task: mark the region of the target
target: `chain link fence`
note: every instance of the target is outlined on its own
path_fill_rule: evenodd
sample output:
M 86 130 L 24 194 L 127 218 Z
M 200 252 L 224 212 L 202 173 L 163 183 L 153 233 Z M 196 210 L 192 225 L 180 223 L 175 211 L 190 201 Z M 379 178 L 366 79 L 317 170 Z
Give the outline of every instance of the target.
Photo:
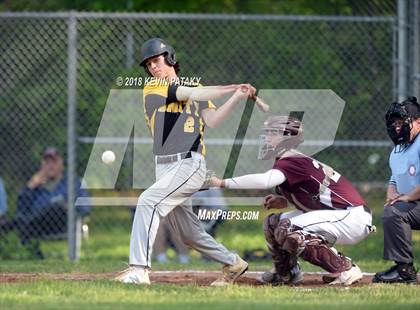
M 63 188 L 52 199 L 62 199 L 64 213 L 67 209 L 66 200 L 79 195 L 77 187 L 79 180 L 72 172 L 73 165 L 77 176 L 83 176 L 111 89 L 115 89 L 118 78 L 144 77 L 144 71 L 139 66 L 139 51 L 142 43 L 150 37 L 163 37 L 175 47 L 181 68 L 181 76 L 200 77 L 204 85 L 214 85 L 250 82 L 260 89 L 331 89 L 346 102 L 334 145 L 317 154 L 317 158 L 330 164 L 353 181 L 368 187 L 375 184 L 385 184 L 389 174 L 387 161 L 391 145 L 387 137 L 383 122 L 384 111 L 396 95 L 396 21 L 394 17 L 261 16 L 185 14 L 23 13 L 0 13 L 0 108 L 1 146 L 0 176 L 3 180 L 8 195 L 9 217 L 13 218 L 18 213 L 23 191 L 48 157 L 43 156 L 46 147 L 55 146 L 66 166 L 64 177 L 76 184 L 74 192 Z M 75 209 L 75 213 L 91 231 L 91 238 L 100 237 L 102 232 L 123 231 L 126 239 L 118 242 L 128 244 L 131 216 L 130 207 L 118 213 L 108 206 L 94 206 L 92 211 Z M 112 197 L 117 196 L 130 197 L 134 202 L 140 190 L 133 190 L 133 157 L 138 144 L 141 150 L 150 149 L 150 140 L 137 138 L 134 134 L 128 146 L 114 191 L 90 190 L 90 196 Z M 208 131 L 206 136 L 208 148 L 207 164 L 210 168 L 217 165 L 231 144 L 223 142 L 234 137 L 243 110 L 237 109 L 230 122 L 226 122 L 220 129 Z M 244 166 L 253 166 L 257 155 L 254 147 L 246 152 Z M 136 167 L 147 172 L 153 165 L 152 153 L 144 152 L 143 167 Z M 3 257 L 8 257 L 8 245 L 13 238 L 27 242 L 18 231 L 0 250 Z M 52 217 L 59 225 L 63 226 L 60 219 Z M 147 129 L 144 125 L 143 132 L 147 137 Z M 6 227 L 2 225 L 4 239 Z M 58 236 L 54 230 L 50 235 Z

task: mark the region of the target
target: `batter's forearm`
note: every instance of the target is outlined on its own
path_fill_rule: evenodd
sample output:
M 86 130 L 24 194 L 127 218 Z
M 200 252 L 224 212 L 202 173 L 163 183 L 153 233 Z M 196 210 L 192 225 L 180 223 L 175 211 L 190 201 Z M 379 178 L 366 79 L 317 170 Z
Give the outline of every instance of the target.
M 225 103 L 216 109 L 207 109 L 202 112 L 202 116 L 207 126 L 211 128 L 215 128 L 217 127 L 227 119 L 229 115 L 236 105 L 240 100 L 240 98 L 235 94 L 233 94 Z
M 176 96 L 179 101 L 185 101 L 189 100 L 198 101 L 207 101 L 217 99 L 235 91 L 240 85 L 235 85 L 219 86 L 193 87 L 179 86 L 176 91 Z

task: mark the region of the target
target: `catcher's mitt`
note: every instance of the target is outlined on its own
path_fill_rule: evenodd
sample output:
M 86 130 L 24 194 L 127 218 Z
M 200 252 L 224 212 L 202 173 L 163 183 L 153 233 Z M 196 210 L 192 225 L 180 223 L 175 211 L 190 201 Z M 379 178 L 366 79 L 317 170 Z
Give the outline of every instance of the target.
M 211 186 L 211 179 L 214 175 L 215 177 L 215 172 L 211 170 L 207 170 L 206 173 L 205 180 L 202 186 L 199 191 L 208 190 Z

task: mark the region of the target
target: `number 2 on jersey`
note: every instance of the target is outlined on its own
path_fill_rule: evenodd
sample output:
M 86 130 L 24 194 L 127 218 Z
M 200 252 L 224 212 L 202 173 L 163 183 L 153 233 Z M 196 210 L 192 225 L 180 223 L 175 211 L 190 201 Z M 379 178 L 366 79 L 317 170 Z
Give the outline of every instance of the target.
M 194 123 L 195 125 L 194 118 L 191 116 L 189 116 L 186 120 L 184 124 L 184 132 L 189 133 L 193 133 L 194 131 Z

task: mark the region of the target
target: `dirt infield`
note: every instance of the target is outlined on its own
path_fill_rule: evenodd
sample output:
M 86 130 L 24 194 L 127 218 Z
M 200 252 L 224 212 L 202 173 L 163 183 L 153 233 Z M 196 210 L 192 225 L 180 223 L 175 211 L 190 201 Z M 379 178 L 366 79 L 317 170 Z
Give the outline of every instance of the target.
M 117 273 L 74 273 L 60 274 L 38 273 L 0 273 L 0 283 L 28 282 L 32 282 L 40 280 L 69 280 L 78 281 L 101 280 L 111 280 Z M 178 285 L 192 284 L 202 286 L 208 286 L 213 281 L 221 276 L 221 272 L 213 271 L 155 271 L 150 273 L 150 278 L 152 283 L 167 284 L 180 284 Z M 322 273 L 312 273 L 304 273 L 304 282 L 295 287 L 315 287 L 326 286 L 322 281 Z M 244 285 L 257 286 L 264 285 L 257 281 L 262 272 L 246 272 L 238 281 L 238 285 Z M 372 274 L 365 274 L 362 280 L 355 285 L 364 285 L 372 283 Z

